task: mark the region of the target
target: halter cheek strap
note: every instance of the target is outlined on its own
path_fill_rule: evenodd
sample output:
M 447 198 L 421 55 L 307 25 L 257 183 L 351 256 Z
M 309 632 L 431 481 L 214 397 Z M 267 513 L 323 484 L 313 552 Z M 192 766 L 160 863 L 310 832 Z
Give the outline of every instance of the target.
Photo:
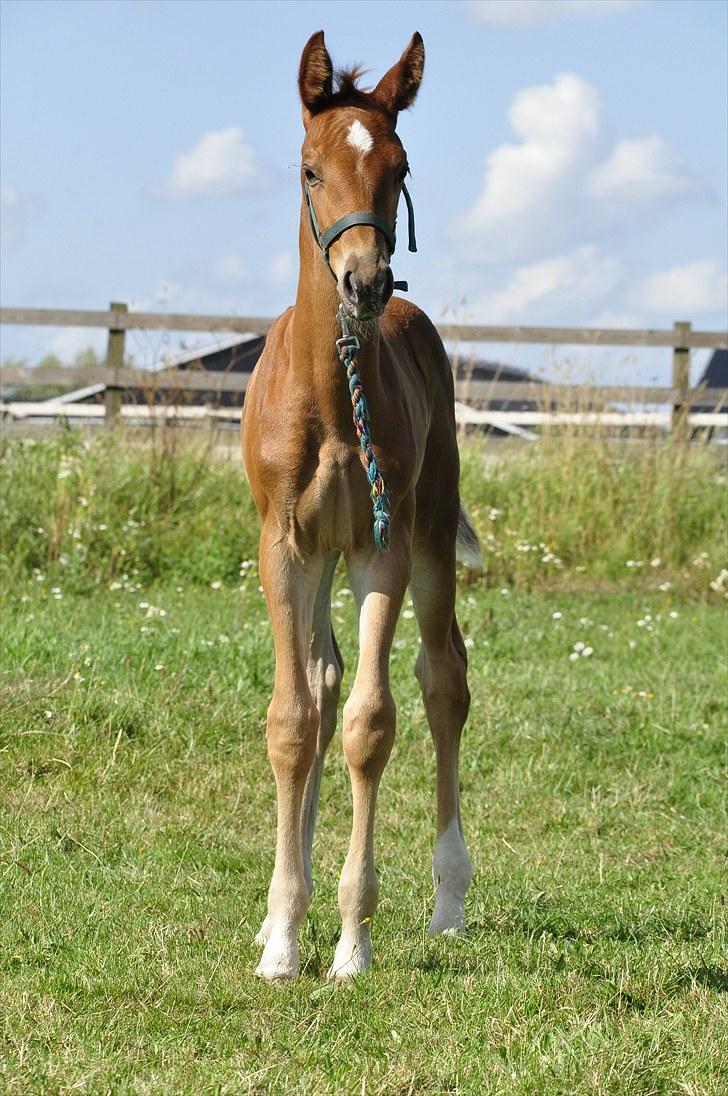
M 305 196 L 313 235 L 322 251 L 324 259 L 332 275 L 336 279 L 329 257 L 330 245 L 348 229 L 357 225 L 369 225 L 380 231 L 386 239 L 390 249 L 390 255 L 394 253 L 396 245 L 396 220 L 394 226 L 389 225 L 375 213 L 366 211 L 356 211 L 344 215 L 322 232 L 319 227 L 308 182 L 305 182 Z M 402 191 L 408 208 L 408 248 L 410 252 L 416 252 L 415 223 L 413 204 L 407 188 L 403 182 Z M 405 281 L 394 281 L 394 288 L 407 292 L 409 284 Z

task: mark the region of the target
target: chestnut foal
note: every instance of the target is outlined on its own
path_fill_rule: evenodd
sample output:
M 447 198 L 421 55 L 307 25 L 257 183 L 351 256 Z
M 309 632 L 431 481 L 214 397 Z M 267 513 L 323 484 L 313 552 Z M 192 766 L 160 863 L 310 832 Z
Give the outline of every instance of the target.
M 329 975 L 346 980 L 371 966 L 370 924 L 379 895 L 372 851 L 376 792 L 395 737 L 395 706 L 389 683 L 389 651 L 408 584 L 422 637 L 416 667 L 437 760 L 437 834 L 432 868 L 437 888 L 430 932 L 461 931 L 464 926 L 464 897 L 472 876 L 460 820 L 458 772 L 459 741 L 469 706 L 465 650 L 454 612 L 456 542 L 465 561 L 477 566 L 480 546 L 459 504 L 459 473 L 450 364 L 435 328 L 417 307 L 392 296 L 391 256 L 397 207 L 409 166 L 395 128 L 398 112 L 413 104 L 424 69 L 424 47 L 419 33 L 370 94 L 357 88 L 355 70 L 334 75 L 322 32 L 313 35 L 303 51 L 299 75 L 305 133 L 301 169 L 303 198 L 299 233 L 300 271 L 295 305 L 275 322 L 248 388 L 244 407 L 243 452 L 246 470 L 261 519 L 260 573 L 273 629 L 276 661 L 274 688 L 267 719 L 267 743 L 278 795 L 277 844 L 266 918 L 256 940 L 265 947 L 256 973 L 269 980 L 295 976 L 300 968 L 297 934 L 312 892 L 311 852 L 324 756 L 335 729 L 343 665 L 331 623 L 331 586 L 338 558 L 343 551 L 359 614 L 359 657 L 353 688 L 343 710 L 343 745 L 352 785 L 354 827 L 338 890 L 343 929 Z M 412 250 L 415 225 L 407 191 Z

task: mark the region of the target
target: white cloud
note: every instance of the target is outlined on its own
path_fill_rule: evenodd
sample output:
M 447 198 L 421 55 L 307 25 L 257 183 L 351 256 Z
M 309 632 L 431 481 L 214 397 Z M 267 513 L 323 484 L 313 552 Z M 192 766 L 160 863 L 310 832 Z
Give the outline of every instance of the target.
M 159 281 L 149 293 L 130 304 L 132 310 L 243 316 L 275 316 L 291 303 L 291 281 L 295 272 L 295 265 L 291 255 L 284 261 L 282 252 L 254 272 L 243 271 L 242 264 L 224 262 L 218 273 L 241 274 L 240 280 L 231 276 L 227 281 L 215 277 L 215 269 L 219 264 L 210 264 L 196 269 L 191 279 L 183 272 L 179 281 L 169 278 Z M 132 352 L 146 360 L 148 348 L 143 338 L 136 338 L 131 348 Z M 287 284 L 283 284 L 282 274 L 285 268 L 291 272 Z M 155 354 L 159 349 L 158 339 L 154 335 Z M 222 258 L 226 260 L 236 257 L 229 255 Z
M 162 196 L 175 199 L 205 196 L 226 196 L 235 194 L 260 184 L 262 174 L 254 148 L 244 141 L 241 127 L 233 126 L 223 129 L 206 132 L 190 150 L 181 154 L 176 158 L 171 172 L 162 190 Z
M 607 308 L 597 313 L 589 320 L 589 326 L 600 328 L 632 329 L 642 327 L 644 322 L 644 316 L 634 309 L 614 308 Z
M 555 307 L 562 315 L 564 309 L 571 314 L 585 306 L 600 305 L 617 284 L 621 275 L 621 266 L 618 260 L 599 254 L 594 247 L 581 247 L 570 253 L 519 267 L 514 270 L 504 288 L 481 298 L 476 304 L 477 314 L 490 317 L 495 322 L 518 321 L 525 323 L 553 315 Z
M 296 264 L 290 251 L 283 251 L 276 254 L 262 266 L 257 269 L 258 279 L 264 281 L 265 285 L 277 290 L 289 289 L 294 279 Z M 229 254 L 221 257 L 213 264 L 211 272 L 215 282 L 232 287 L 253 282 L 253 274 L 236 254 Z
M 455 224 L 454 233 L 471 252 L 496 252 L 495 256 L 527 254 L 537 242 L 544 251 L 558 242 L 562 231 L 559 222 L 573 215 L 575 189 L 596 156 L 595 144 L 600 131 L 600 105 L 598 92 L 588 83 L 575 74 L 563 73 L 556 76 L 552 84 L 526 88 L 516 95 L 508 111 L 508 121 L 521 142 L 501 144 L 488 157 L 482 191 L 475 203 Z
M 689 318 L 696 314 L 719 313 L 725 315 L 728 311 L 728 275 L 718 262 L 711 260 L 701 260 L 677 266 L 654 273 L 643 280 L 632 293 L 634 303 L 652 313 L 675 318 L 682 316 Z
M 516 95 L 509 108 L 508 119 L 519 143 L 502 143 L 488 156 L 482 189 L 474 204 L 450 226 L 453 235 L 472 259 L 486 262 L 546 255 L 616 229 L 631 227 L 636 221 L 665 208 L 668 203 L 697 195 L 701 187 L 683 168 L 666 143 L 656 135 L 617 142 L 605 156 L 603 151 L 608 148 L 599 95 L 595 87 L 574 73 L 560 73 L 551 84 L 525 88 Z
M 563 19 L 606 15 L 630 9 L 636 6 L 639 0 L 466 0 L 466 10 L 476 22 L 499 26 L 531 26 L 547 23 L 552 23 Z
M 658 135 L 641 138 L 619 141 L 614 147 L 608 159 L 594 169 L 588 182 L 588 189 L 595 198 L 610 201 L 651 204 L 662 199 L 684 196 L 696 191 L 698 182 L 688 175 L 669 146 Z

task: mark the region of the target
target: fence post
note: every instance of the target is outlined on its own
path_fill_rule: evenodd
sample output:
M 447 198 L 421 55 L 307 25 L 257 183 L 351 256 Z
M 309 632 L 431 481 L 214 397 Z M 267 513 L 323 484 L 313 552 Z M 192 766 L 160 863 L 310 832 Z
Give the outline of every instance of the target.
M 106 368 L 115 371 L 111 384 L 107 384 L 105 392 L 105 425 L 109 428 L 114 428 L 119 418 L 122 400 L 122 389 L 113 381 L 118 379 L 118 374 L 124 363 L 125 329 L 109 329 L 106 362 Z M 120 312 L 128 312 L 128 304 L 121 302 L 110 302 L 110 310 Z
M 680 393 L 677 403 L 673 404 L 672 421 L 672 439 L 681 443 L 687 442 L 689 437 L 689 406 L 687 395 L 690 384 L 690 349 L 680 344 L 676 337 L 676 344 L 673 349 L 672 378 L 672 384 Z M 674 322 L 673 328 L 677 336 L 686 334 L 691 328 L 691 322 Z

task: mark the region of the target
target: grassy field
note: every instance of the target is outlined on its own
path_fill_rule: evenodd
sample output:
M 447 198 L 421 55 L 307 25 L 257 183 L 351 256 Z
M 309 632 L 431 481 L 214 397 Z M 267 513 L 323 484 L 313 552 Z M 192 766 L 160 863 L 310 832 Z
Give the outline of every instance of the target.
M 338 741 L 327 763 L 315 856 L 317 890 L 302 935 L 303 975 L 285 988 L 262 984 L 252 974 L 273 853 L 274 788 L 265 753 L 264 723 L 272 672 L 272 647 L 254 562 L 255 528 L 239 471 L 198 457 L 90 446 L 70 437 L 52 445 L 13 447 L 5 453 L 4 586 L 0 775 L 4 791 L 0 828 L 0 1090 L 12 1093 L 290 1093 L 724 1093 L 728 1087 L 728 1028 L 724 858 L 725 616 L 720 584 L 723 482 L 705 453 L 682 469 L 691 490 L 648 507 L 639 474 L 616 466 L 595 527 L 557 526 L 555 492 L 567 489 L 553 469 L 553 487 L 532 486 L 542 506 L 527 508 L 528 483 L 517 462 L 484 475 L 475 452 L 466 464 L 465 492 L 488 550 L 490 582 L 460 582 L 459 612 L 470 650 L 473 705 L 462 752 L 464 820 L 476 874 L 468 902 L 470 932 L 464 939 L 428 939 L 435 764 L 412 668 L 417 648 L 415 623 L 406 607 L 393 654 L 393 685 L 399 708 L 398 738 L 379 797 L 377 852 L 382 897 L 375 923 L 375 970 L 351 987 L 336 989 L 324 980 L 337 938 L 336 885 L 348 838 L 350 791 Z M 333 608 L 350 684 L 355 656 L 355 609 L 341 573 Z M 612 494 L 631 483 L 642 521 L 601 527 Z M 589 466 L 571 504 L 585 507 L 599 471 Z

